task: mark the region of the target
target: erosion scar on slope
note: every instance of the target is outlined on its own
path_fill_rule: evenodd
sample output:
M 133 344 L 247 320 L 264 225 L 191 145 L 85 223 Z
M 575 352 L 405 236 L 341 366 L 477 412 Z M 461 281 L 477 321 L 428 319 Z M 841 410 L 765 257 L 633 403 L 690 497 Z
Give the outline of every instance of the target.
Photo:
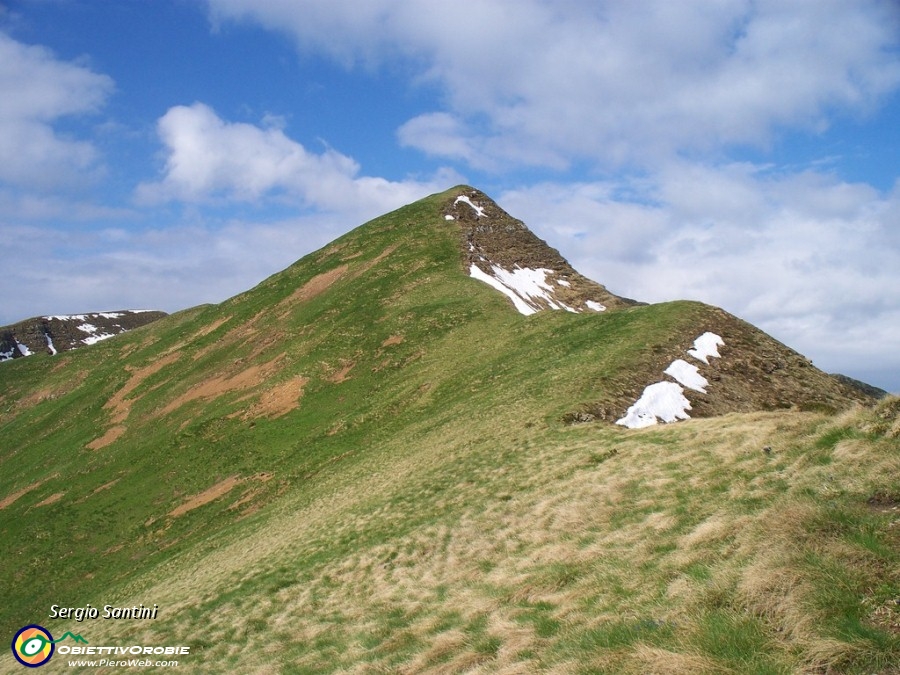
M 171 511 L 168 515 L 174 517 L 180 516 L 190 511 L 213 501 L 226 494 L 237 485 L 244 481 L 239 475 L 233 475 L 217 483 L 206 490 L 188 499 L 183 503 Z
M 111 397 L 104 407 L 112 410 L 112 421 L 113 425 L 121 424 L 127 419 L 134 401 L 127 398 L 143 381 L 163 368 L 178 359 L 178 353 L 173 353 L 159 359 L 147 366 L 140 368 L 129 369 L 131 373 L 131 378 L 122 388 Z
M 0 510 L 4 509 L 12 504 L 20 498 L 29 492 L 36 489 L 49 480 L 59 475 L 54 473 L 53 475 L 38 481 L 18 490 L 8 495 L 0 501 Z
M 244 419 L 259 417 L 277 418 L 299 407 L 304 388 L 309 380 L 303 376 L 297 376 L 285 382 L 275 385 L 262 393 L 258 402 L 240 416 Z
M 173 400 L 159 411 L 158 415 L 163 416 L 172 412 L 185 404 L 198 399 L 211 400 L 231 391 L 247 389 L 257 386 L 263 382 L 276 370 L 278 361 L 282 359 L 285 354 L 280 354 L 270 361 L 264 364 L 253 365 L 231 376 L 218 375 L 207 379 L 193 387 Z
M 128 397 L 137 387 L 149 377 L 178 359 L 178 353 L 171 353 L 142 368 L 125 367 L 131 374 L 129 380 L 102 406 L 111 411 L 111 425 L 101 436 L 88 443 L 86 447 L 95 450 L 108 446 L 125 433 L 126 429 L 123 425 L 130 413 L 134 400 Z
M 331 270 L 317 275 L 313 277 L 290 295 L 279 303 L 278 307 L 281 311 L 281 317 L 288 313 L 290 307 L 296 304 L 302 303 L 314 298 L 326 290 L 346 273 L 349 267 L 346 263 Z

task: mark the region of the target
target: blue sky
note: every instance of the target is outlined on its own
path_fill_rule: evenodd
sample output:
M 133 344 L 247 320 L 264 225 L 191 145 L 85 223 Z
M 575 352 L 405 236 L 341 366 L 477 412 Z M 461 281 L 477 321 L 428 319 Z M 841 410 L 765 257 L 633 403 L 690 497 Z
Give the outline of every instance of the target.
M 124 308 L 176 310 L 236 294 L 373 216 L 463 181 L 481 188 L 564 254 L 576 268 L 620 294 L 652 302 L 686 297 L 716 304 L 754 323 L 831 372 L 843 372 L 896 392 L 900 385 L 900 7 L 892 0 L 699 0 L 623 2 L 592 0 L 475 0 L 464 5 L 423 0 L 218 0 L 196 1 L 0 0 L 0 294 L 0 325 L 36 315 Z

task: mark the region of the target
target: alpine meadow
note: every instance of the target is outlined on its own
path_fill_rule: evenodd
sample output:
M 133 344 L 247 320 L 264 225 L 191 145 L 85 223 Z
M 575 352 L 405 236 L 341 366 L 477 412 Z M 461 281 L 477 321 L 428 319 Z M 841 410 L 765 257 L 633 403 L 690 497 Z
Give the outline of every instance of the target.
M 900 660 L 900 399 L 876 399 L 817 369 L 804 357 L 721 309 L 690 301 L 644 304 L 618 296 L 575 272 L 562 257 L 480 191 L 462 185 L 373 219 L 235 298 L 174 313 L 104 341 L 54 355 L 39 353 L 0 364 L 0 569 L 3 581 L 0 630 L 5 636 L 30 623 L 83 636 L 92 645 L 188 645 L 179 668 L 209 673 L 897 673 Z M 159 607 L 153 620 L 47 618 L 51 608 L 105 607 Z M 11 653 L 0 656 L 2 672 L 22 672 Z M 59 673 L 71 658 L 57 654 L 46 670 Z M 85 666 L 65 672 L 113 672 Z

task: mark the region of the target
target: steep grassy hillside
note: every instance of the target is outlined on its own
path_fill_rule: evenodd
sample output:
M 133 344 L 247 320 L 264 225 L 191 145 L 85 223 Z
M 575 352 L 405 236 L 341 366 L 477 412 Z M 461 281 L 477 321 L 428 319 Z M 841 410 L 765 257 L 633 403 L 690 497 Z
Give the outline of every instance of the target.
M 465 229 L 444 217 L 459 188 L 380 217 L 225 304 L 190 309 L 112 340 L 55 357 L 39 355 L 0 366 L 0 576 L 4 589 L 0 633 L 10 635 L 28 622 L 82 633 L 94 644 L 191 644 L 183 663 L 200 672 L 461 672 L 649 672 L 788 672 L 806 667 L 885 673 L 898 656 L 898 454 L 896 400 L 834 418 L 841 392 L 790 351 L 720 310 L 697 303 L 677 302 L 581 314 L 550 310 L 523 317 L 495 289 L 466 275 Z M 699 412 L 783 407 L 796 399 L 810 409 L 728 416 L 633 432 L 603 422 L 570 425 L 574 419 L 617 417 L 669 362 L 707 329 L 726 338 L 708 397 L 694 401 Z M 49 606 L 159 605 L 157 620 L 131 623 L 48 619 Z M 2 668 L 20 669 L 7 652 Z

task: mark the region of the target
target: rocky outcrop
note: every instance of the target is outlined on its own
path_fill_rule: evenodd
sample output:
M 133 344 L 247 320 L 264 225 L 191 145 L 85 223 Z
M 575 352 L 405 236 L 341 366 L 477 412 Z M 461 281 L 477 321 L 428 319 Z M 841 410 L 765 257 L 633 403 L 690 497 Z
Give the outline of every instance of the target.
M 461 232 L 467 271 L 472 276 L 492 286 L 509 297 L 520 314 L 530 314 L 545 309 L 560 309 L 572 312 L 603 312 L 642 303 L 615 295 L 600 284 L 585 277 L 575 270 L 560 253 L 530 231 L 523 222 L 512 217 L 481 191 L 462 185 L 447 202 L 443 209 L 444 220 L 458 223 Z

